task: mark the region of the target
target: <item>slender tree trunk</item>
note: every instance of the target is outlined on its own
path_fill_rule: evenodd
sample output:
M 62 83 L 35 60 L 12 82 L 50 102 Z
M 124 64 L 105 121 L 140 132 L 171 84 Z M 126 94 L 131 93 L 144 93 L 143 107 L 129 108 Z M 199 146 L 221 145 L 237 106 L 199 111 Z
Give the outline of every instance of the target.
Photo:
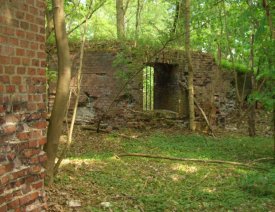
M 177 28 L 178 24 L 179 17 L 180 11 L 180 3 L 178 0 L 176 3 L 176 8 L 174 18 L 172 32 L 171 30 L 172 35 L 175 35 L 176 33 Z
M 193 76 L 194 75 L 193 70 L 192 61 L 190 49 L 190 13 L 191 15 L 190 8 L 191 0 L 185 0 L 185 46 L 186 56 L 188 67 L 188 95 L 189 115 L 189 126 L 192 131 L 196 130 L 195 129 L 195 121 L 194 102 L 194 95 Z
M 182 44 L 182 40 L 184 33 L 184 28 L 181 26 L 183 26 L 185 21 L 184 12 L 184 4 L 183 0 L 178 0 L 176 3 L 176 9 L 174 18 L 173 27 L 171 31 L 171 34 L 172 36 L 177 38 L 177 40 L 176 40 L 179 46 L 183 45 Z
M 120 40 L 124 39 L 125 35 L 125 19 L 124 21 L 125 16 L 123 4 L 123 0 L 116 0 L 116 9 L 117 25 L 117 36 L 119 40 Z
M 80 95 L 81 87 L 82 72 L 84 53 L 85 46 L 87 27 L 88 27 L 88 23 L 87 21 L 88 17 L 87 15 L 85 22 L 82 38 L 81 48 L 80 51 L 80 62 L 79 67 L 77 73 L 77 84 L 76 95 L 76 99 L 74 103 L 73 113 L 71 121 L 70 126 L 68 129 L 68 137 L 67 142 L 58 159 L 58 160 L 55 165 L 54 170 L 54 176 L 58 173 L 59 165 L 60 167 L 62 161 L 66 156 L 67 152 L 69 151 L 70 147 L 73 142 L 73 132 L 76 119 L 77 112 Z M 69 107 L 68 107 L 66 112 L 68 113 Z M 68 102 L 70 101 L 70 97 L 69 100 Z M 70 102 L 69 104 L 68 106 L 70 105 Z
M 272 7 L 271 3 L 267 0 L 263 0 L 262 3 L 264 10 L 265 8 L 266 15 L 268 22 L 268 23 L 270 30 L 270 36 L 271 40 L 275 40 L 275 28 L 274 30 L 272 19 L 273 21 L 272 13 L 271 15 L 270 11 L 274 10 L 274 2 Z M 274 150 L 274 164 L 275 162 L 275 102 L 273 102 L 273 133 L 274 147 L 273 152 Z
M 270 4 L 271 4 L 268 0 L 264 0 L 262 1 L 263 7 L 265 10 L 268 23 L 270 30 L 271 35 L 269 36 L 273 39 L 275 39 L 275 30 L 273 26 L 272 17 L 271 13 L 270 12 Z M 271 9 L 272 11 L 272 6 Z M 272 1 L 274 0 L 270 0 Z
M 227 25 L 227 17 L 225 5 L 223 2 L 223 9 L 225 14 L 224 17 L 224 23 L 226 36 L 228 52 L 229 53 L 233 68 L 234 75 L 235 87 L 236 95 L 236 99 L 239 105 L 239 113 L 240 115 L 242 111 L 243 99 L 241 99 L 240 90 L 239 92 L 238 78 L 238 74 L 236 70 L 235 69 L 235 61 L 233 53 L 232 54 L 231 43 L 229 37 L 229 33 Z
M 135 31 L 135 38 L 137 41 L 139 34 L 139 29 L 140 15 L 140 0 L 137 0 L 137 3 L 136 16 Z
M 45 151 L 47 154 L 48 159 L 46 163 L 47 175 L 47 180 L 50 185 L 53 181 L 54 168 L 60 137 L 62 132 L 63 122 L 65 115 L 66 111 L 66 107 L 63 106 L 67 104 L 69 93 L 69 88 L 71 77 L 71 63 L 70 58 L 68 41 L 66 31 L 65 17 L 64 10 L 64 0 L 53 0 L 54 20 L 55 31 L 56 41 L 58 60 L 58 77 L 56 95 L 51 115 L 47 136 L 47 142 L 45 146 Z
M 135 39 L 137 40 L 139 36 L 140 31 L 140 27 L 141 13 L 143 5 L 143 1 L 142 3 L 141 0 L 137 0 L 137 4 L 136 15 L 135 32 Z
M 256 118 L 255 103 L 253 102 L 252 101 L 252 105 L 249 110 L 248 121 L 248 130 L 249 136 L 253 137 L 256 136 L 256 126 L 255 128 L 256 122 Z M 250 56 L 250 60 L 251 72 L 250 76 L 251 82 L 251 93 L 256 90 L 256 85 L 254 73 L 254 34 L 252 34 L 251 37 L 251 43 Z
M 47 41 L 51 34 L 54 28 L 53 17 L 52 11 L 49 10 L 48 5 L 45 12 L 46 24 L 46 41 Z

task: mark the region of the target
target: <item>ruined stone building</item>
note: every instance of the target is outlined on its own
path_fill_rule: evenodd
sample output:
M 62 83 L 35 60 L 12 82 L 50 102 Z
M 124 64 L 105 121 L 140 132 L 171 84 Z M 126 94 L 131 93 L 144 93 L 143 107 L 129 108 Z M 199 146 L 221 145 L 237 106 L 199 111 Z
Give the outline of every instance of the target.
M 46 111 L 46 84 L 45 67 L 46 63 L 45 44 L 45 22 L 44 17 L 45 1 L 41 0 L 5 0 L 0 2 L 0 211 L 44 211 L 46 207 L 44 189 L 44 179 L 45 171 L 42 167 L 42 163 L 46 160 L 46 156 L 42 150 L 42 146 L 45 144 L 46 140 L 45 136 L 47 123 L 45 119 Z
M 119 75 L 127 74 L 127 68 L 115 64 L 118 56 L 122 50 L 115 45 L 110 49 L 110 45 L 96 44 L 92 44 L 92 47 L 87 47 L 84 54 L 83 63 L 80 104 L 79 110 L 86 119 L 97 117 L 105 111 L 111 106 L 109 114 L 113 120 L 119 117 L 127 117 L 127 108 L 140 111 L 149 109 L 144 106 L 146 99 L 144 96 L 149 95 L 150 103 L 150 110 L 158 111 L 162 110 L 169 111 L 176 113 L 177 118 L 188 120 L 188 95 L 186 87 L 184 86 L 187 82 L 186 77 L 188 71 L 184 52 L 177 50 L 163 50 L 154 55 L 153 53 L 145 58 L 140 58 L 140 63 L 136 65 L 132 65 L 130 75 L 139 72 L 128 84 L 123 91 L 119 93 L 125 82 Z M 195 97 L 197 101 L 204 110 L 214 125 L 219 124 L 224 120 L 226 113 L 230 112 L 230 107 L 234 109 L 234 103 L 232 91 L 232 74 L 229 72 L 224 72 L 220 70 L 212 56 L 206 53 L 197 52 L 193 52 L 192 56 L 194 71 L 194 75 Z M 152 83 L 152 91 L 145 90 L 144 77 L 144 70 L 149 68 L 154 71 L 151 73 Z M 72 50 L 73 66 L 73 70 L 76 71 L 79 63 L 79 50 Z M 56 62 L 52 61 L 50 66 L 52 70 L 56 69 Z M 54 83 L 50 88 L 49 94 L 54 95 Z M 200 112 L 196 110 L 197 119 L 200 120 Z M 75 85 L 75 78 L 72 79 L 72 89 Z M 150 95 L 145 93 L 150 92 Z

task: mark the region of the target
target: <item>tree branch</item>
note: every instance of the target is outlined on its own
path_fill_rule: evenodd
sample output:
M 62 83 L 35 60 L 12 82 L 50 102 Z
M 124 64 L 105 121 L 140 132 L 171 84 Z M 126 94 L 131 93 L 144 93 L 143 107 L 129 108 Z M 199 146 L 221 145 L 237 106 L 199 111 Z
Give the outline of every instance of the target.
M 265 170 L 265 169 L 254 166 L 252 166 L 248 164 L 238 162 L 219 160 L 209 160 L 190 158 L 181 158 L 164 156 L 147 154 L 137 153 L 126 153 L 122 154 L 119 154 L 116 156 L 121 157 L 141 157 L 158 159 L 162 159 L 178 161 L 194 162 L 199 163 L 204 163 L 219 164 L 223 164 L 236 166 L 240 166 L 252 169 L 261 169 Z

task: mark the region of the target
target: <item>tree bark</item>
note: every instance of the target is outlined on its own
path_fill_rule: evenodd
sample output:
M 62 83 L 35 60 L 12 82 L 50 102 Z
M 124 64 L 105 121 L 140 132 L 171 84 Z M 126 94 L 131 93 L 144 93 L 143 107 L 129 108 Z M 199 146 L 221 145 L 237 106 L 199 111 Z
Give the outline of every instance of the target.
M 47 135 L 47 142 L 44 149 L 47 154 L 48 159 L 46 163 L 47 174 L 46 179 L 49 184 L 53 183 L 53 178 L 55 161 L 59 144 L 59 139 L 62 132 L 63 122 L 65 115 L 66 111 L 66 107 L 63 106 L 67 104 L 69 93 L 69 88 L 71 77 L 71 62 L 70 58 L 68 40 L 66 32 L 65 16 L 64 11 L 64 0 L 53 0 L 54 19 L 55 33 L 57 50 L 58 62 L 58 77 L 56 95 L 52 111 L 49 125 Z
M 188 67 L 188 95 L 189 115 L 189 127 L 193 132 L 195 129 L 195 121 L 194 102 L 194 95 L 193 76 L 193 69 L 191 56 L 190 49 L 190 13 L 191 15 L 190 8 L 191 0 L 185 0 L 185 46 L 186 56 Z
M 268 0 L 264 0 L 262 1 L 263 7 L 265 10 L 268 23 L 270 30 L 271 35 L 269 36 L 273 39 L 275 39 L 275 30 L 273 26 L 272 17 L 271 13 L 270 12 L 270 4 L 272 3 L 268 2 Z M 271 9 L 272 11 L 272 6 Z
M 142 3 L 141 0 L 137 0 L 137 4 L 136 15 L 135 32 L 135 39 L 137 40 L 139 38 L 140 26 L 141 13 L 143 5 L 143 1 Z
M 230 165 L 246 167 L 247 168 L 260 169 L 262 168 L 258 167 L 243 163 L 231 161 L 217 160 L 208 160 L 192 158 L 181 158 L 164 156 L 147 154 L 139 153 L 126 153 L 122 154 L 119 154 L 116 156 L 121 157 L 142 157 L 147 158 L 162 159 L 178 161 L 192 162 L 197 163 L 203 163 L 208 164 L 206 163 L 213 164 L 226 164 Z
M 255 108 L 255 104 L 254 102 L 250 103 L 252 104 L 249 110 L 248 121 L 248 130 L 249 136 L 253 137 L 256 136 L 256 126 L 255 128 L 256 122 L 255 118 L 256 114 Z M 254 73 L 254 34 L 252 34 L 251 37 L 251 43 L 250 56 L 250 60 L 251 72 L 250 76 L 251 82 L 251 93 L 253 93 L 256 89 L 256 85 Z
M 124 14 L 123 0 L 116 0 L 116 9 L 117 25 L 117 36 L 119 40 L 120 40 L 124 39 L 125 35 L 125 22 L 124 18 L 125 18 Z

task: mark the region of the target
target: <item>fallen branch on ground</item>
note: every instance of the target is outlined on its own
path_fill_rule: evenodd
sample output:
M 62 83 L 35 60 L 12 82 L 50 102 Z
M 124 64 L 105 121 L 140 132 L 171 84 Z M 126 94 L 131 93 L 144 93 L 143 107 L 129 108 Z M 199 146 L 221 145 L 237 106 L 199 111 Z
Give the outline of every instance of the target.
M 249 164 L 251 164 L 263 161 L 270 161 L 275 160 L 273 157 L 268 157 L 266 158 L 261 158 L 253 160 L 254 161 L 249 162 Z
M 193 162 L 205 163 L 220 164 L 225 164 L 244 167 L 249 168 L 265 170 L 264 168 L 260 168 L 255 166 L 252 166 L 248 164 L 238 162 L 219 160 L 206 160 L 202 159 L 186 158 L 182 158 L 170 157 L 166 156 L 154 155 L 138 153 L 126 153 L 124 154 L 120 154 L 116 156 L 121 157 L 128 157 L 126 156 L 135 157 L 143 157 L 148 158 L 163 159 L 180 161 Z

